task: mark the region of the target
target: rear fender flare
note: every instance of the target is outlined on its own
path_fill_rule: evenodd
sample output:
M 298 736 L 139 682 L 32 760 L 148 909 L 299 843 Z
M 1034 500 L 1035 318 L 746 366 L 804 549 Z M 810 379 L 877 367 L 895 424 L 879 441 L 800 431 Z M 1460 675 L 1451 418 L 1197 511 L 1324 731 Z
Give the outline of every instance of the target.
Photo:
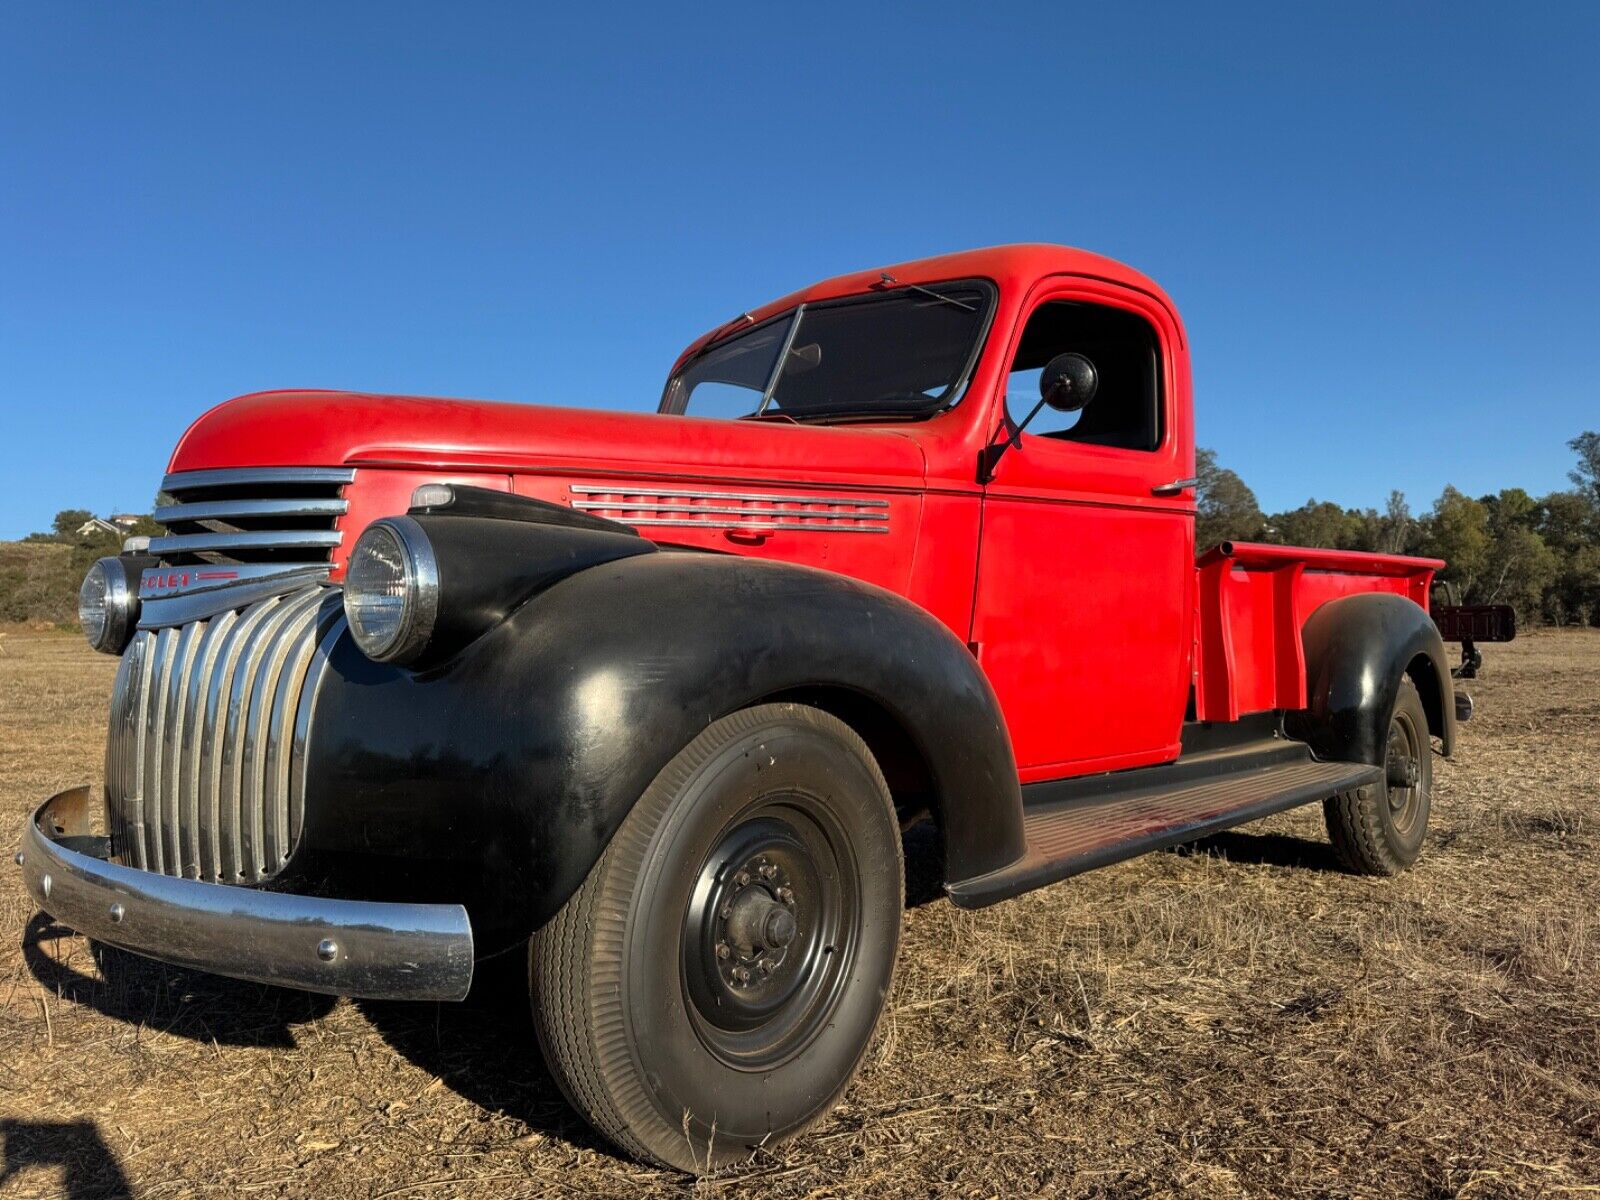
M 1290 731 L 1307 741 L 1320 759 L 1383 764 L 1389 724 L 1402 679 L 1409 676 L 1417 686 L 1427 713 L 1430 734 L 1440 739 L 1445 756 L 1454 752 L 1456 724 L 1447 655 L 1439 631 L 1423 608 L 1410 599 L 1391 593 L 1369 593 L 1336 598 L 1318 607 L 1304 625 L 1302 633 L 1308 692 L 1307 709 L 1290 717 Z

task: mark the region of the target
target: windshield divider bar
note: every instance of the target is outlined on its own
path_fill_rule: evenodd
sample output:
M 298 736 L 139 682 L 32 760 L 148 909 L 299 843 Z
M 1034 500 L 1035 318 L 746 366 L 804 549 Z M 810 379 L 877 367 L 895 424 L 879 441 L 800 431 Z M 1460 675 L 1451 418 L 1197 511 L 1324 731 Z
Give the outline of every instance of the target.
M 761 416 L 766 412 L 780 380 L 807 305 L 803 302 L 796 308 L 788 331 L 764 390 L 759 406 L 751 416 Z

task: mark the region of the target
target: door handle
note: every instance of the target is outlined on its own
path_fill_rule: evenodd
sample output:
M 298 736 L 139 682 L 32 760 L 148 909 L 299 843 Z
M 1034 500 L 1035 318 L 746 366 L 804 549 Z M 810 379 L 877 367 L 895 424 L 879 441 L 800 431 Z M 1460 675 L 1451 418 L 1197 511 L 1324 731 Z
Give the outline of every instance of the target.
M 1183 479 L 1177 480 L 1152 487 L 1152 494 L 1159 496 L 1174 496 L 1184 490 L 1196 487 L 1200 481 L 1198 477 L 1190 477 Z

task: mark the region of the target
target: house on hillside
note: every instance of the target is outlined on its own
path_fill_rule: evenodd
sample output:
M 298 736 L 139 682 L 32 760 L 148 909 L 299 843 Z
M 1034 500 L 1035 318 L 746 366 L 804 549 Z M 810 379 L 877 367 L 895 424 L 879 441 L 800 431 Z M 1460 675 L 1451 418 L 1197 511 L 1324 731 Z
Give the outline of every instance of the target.
M 76 532 L 79 537 L 89 537 L 99 534 L 107 534 L 119 537 L 126 535 L 145 518 L 140 514 L 115 513 L 106 518 L 92 517 L 77 528 Z

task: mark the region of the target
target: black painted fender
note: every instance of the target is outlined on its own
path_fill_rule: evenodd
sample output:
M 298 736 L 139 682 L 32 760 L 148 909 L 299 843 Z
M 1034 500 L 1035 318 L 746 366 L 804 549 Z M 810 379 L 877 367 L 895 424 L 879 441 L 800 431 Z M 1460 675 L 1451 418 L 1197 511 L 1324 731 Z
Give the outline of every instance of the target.
M 891 742 L 915 747 L 946 842 L 946 879 L 953 882 L 1004 867 L 1024 852 L 1020 791 L 1010 741 L 993 691 L 966 647 L 930 614 L 889 591 L 821 570 L 732 555 L 666 551 L 590 566 L 539 592 L 450 660 L 420 673 L 372 662 L 343 634 L 333 646 L 313 702 L 305 750 L 305 831 L 297 859 L 303 874 L 319 871 L 336 891 L 350 888 L 356 859 L 372 867 L 361 886 L 422 898 L 451 897 L 467 905 L 483 952 L 523 939 L 552 915 L 580 884 L 631 807 L 664 765 L 710 723 L 729 712 L 774 698 L 843 697 L 846 720 L 854 708 L 892 724 Z
M 1440 739 L 1445 756 L 1454 752 L 1456 721 L 1447 655 L 1438 628 L 1423 608 L 1410 599 L 1391 593 L 1366 593 L 1333 599 L 1317 608 L 1303 626 L 1302 637 L 1308 684 L 1308 710 L 1291 718 L 1290 730 L 1308 742 L 1319 759 L 1383 764 L 1388 728 L 1401 680 L 1409 675 L 1421 694 L 1431 734 Z

